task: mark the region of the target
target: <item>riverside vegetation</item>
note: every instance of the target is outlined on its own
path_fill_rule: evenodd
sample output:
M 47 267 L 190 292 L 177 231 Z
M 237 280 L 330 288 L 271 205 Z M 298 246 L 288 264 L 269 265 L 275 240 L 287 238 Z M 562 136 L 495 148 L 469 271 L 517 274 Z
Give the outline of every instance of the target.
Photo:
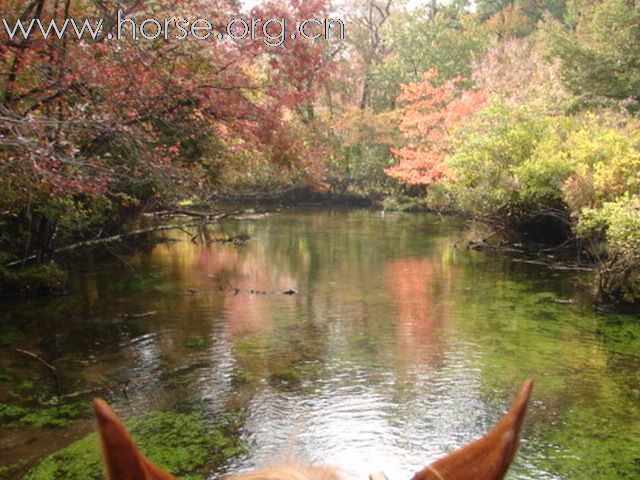
M 217 43 L 133 40 L 80 42 L 71 38 L 55 41 L 0 34 L 0 113 L 0 281 L 3 294 L 56 292 L 64 290 L 65 277 L 52 262 L 56 249 L 77 241 L 99 238 L 126 230 L 142 211 L 186 201 L 206 202 L 214 198 L 280 198 L 295 190 L 301 199 L 329 196 L 371 199 L 402 207 L 404 196 L 428 208 L 461 212 L 515 233 L 522 239 L 551 246 L 570 245 L 598 267 L 596 300 L 631 305 L 640 302 L 640 120 L 640 31 L 640 5 L 628 0 L 477 1 L 473 9 L 466 0 L 434 1 L 418 5 L 389 0 L 346 0 L 342 2 L 278 0 L 261 3 L 250 12 L 253 18 L 326 18 L 339 11 L 347 25 L 347 39 L 316 42 L 292 41 L 276 48 L 252 41 Z M 134 8 L 126 2 L 92 2 L 88 0 L 6 0 L 0 8 L 2 19 L 114 18 L 118 9 L 141 18 L 198 15 L 199 0 L 146 2 Z M 215 20 L 243 15 L 237 2 L 216 0 L 207 4 Z

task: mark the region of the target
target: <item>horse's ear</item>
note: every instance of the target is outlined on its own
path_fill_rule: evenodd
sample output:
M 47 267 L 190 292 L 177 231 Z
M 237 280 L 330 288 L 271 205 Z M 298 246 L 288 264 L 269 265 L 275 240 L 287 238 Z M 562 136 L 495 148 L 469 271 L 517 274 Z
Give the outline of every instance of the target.
M 122 423 L 106 402 L 100 399 L 93 399 L 93 409 L 100 435 L 104 460 L 109 480 L 176 480 L 173 476 L 154 465 L 142 455 Z
M 499 480 L 504 477 L 514 457 L 518 447 L 520 431 L 533 384 L 532 380 L 526 380 L 522 385 L 516 398 L 509 411 L 495 427 L 484 436 L 477 440 L 464 446 L 433 463 L 414 475 L 413 480 Z

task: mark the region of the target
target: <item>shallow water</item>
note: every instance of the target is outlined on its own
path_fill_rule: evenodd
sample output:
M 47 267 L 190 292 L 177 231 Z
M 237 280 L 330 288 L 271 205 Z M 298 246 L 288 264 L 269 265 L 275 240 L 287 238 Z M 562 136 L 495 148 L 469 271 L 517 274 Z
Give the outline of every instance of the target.
M 392 480 L 407 478 L 435 458 L 484 433 L 506 410 L 521 381 L 531 376 L 536 382 L 519 455 L 509 479 L 640 479 L 640 317 L 594 313 L 589 302 L 591 274 L 559 272 L 516 262 L 502 256 L 455 248 L 465 237 L 464 226 L 427 215 L 382 215 L 376 211 L 293 211 L 252 219 L 230 220 L 210 230 L 228 235 L 247 233 L 253 238 L 245 245 L 196 245 L 181 231 L 166 235 L 181 241 L 105 256 L 88 255 L 77 260 L 73 294 L 63 298 L 0 302 L 0 401 L 19 405 L 53 397 L 52 379 L 37 364 L 14 353 L 14 347 L 28 348 L 54 363 L 61 373 L 63 393 L 90 391 L 81 400 L 96 394 L 107 396 L 126 417 L 173 406 L 185 400 L 202 402 L 212 414 L 240 407 L 245 410 L 243 432 L 250 452 L 213 467 L 211 478 L 289 457 L 338 466 L 348 477 L 361 478 L 380 469 Z M 21 471 L 91 430 L 91 420 L 83 418 L 64 428 L 6 427 L 0 439 L 0 465 L 22 463 Z M 156 313 L 135 319 L 122 314 Z M 557 303 L 571 298 L 576 304 Z M 281 294 L 293 288 L 297 295 Z

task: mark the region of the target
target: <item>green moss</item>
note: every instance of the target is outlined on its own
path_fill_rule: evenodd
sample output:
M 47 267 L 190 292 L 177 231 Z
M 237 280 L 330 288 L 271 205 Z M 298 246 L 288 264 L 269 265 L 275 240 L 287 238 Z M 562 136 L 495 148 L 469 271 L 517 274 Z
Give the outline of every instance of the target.
M 202 414 L 196 413 L 155 412 L 135 419 L 128 423 L 128 427 L 141 450 L 151 461 L 183 479 L 202 480 L 215 465 L 225 459 L 244 451 L 245 447 L 236 435 L 239 424 L 239 416 L 235 414 L 217 416 L 213 424 L 206 423 Z M 49 456 L 26 475 L 24 480 L 51 480 L 55 479 L 76 480 L 98 480 L 103 478 L 97 435 L 92 434 Z
M 97 434 L 94 433 L 74 443 L 62 450 L 46 458 L 40 465 L 33 469 L 24 476 L 22 480 L 52 480 L 56 479 L 75 480 L 102 480 L 103 476 Z
M 60 268 L 57 264 L 51 262 L 46 264 L 34 265 L 21 270 L 14 270 L 0 269 L 0 296 L 20 296 L 43 295 L 59 294 L 64 293 L 68 290 L 69 282 L 68 273 Z

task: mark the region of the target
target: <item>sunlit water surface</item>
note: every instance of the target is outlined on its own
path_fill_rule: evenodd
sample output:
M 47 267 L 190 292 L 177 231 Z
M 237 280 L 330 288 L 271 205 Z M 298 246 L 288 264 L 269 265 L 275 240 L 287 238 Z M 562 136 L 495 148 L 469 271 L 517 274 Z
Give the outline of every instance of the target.
M 292 458 L 336 466 L 348 477 L 361 478 L 380 469 L 392 480 L 406 479 L 439 456 L 484 433 L 506 410 L 521 381 L 531 376 L 536 382 L 519 456 L 509 478 L 516 479 L 640 479 L 640 321 L 639 317 L 594 313 L 589 301 L 591 274 L 560 272 L 512 261 L 507 257 L 455 248 L 465 237 L 465 227 L 427 215 L 389 215 L 368 211 L 297 211 L 250 219 L 231 220 L 211 229 L 212 234 L 252 236 L 247 245 L 194 244 L 181 232 L 166 234 L 180 241 L 128 252 L 77 259 L 73 295 L 61 298 L 1 302 L 0 327 L 6 340 L 0 351 L 0 367 L 16 378 L 28 379 L 39 391 L 50 388 L 46 372 L 12 353 L 15 345 L 37 351 L 59 367 L 66 392 L 109 384 L 113 403 L 127 416 L 168 408 L 185 399 L 201 401 L 213 415 L 231 408 L 245 407 L 243 434 L 250 447 L 249 452 L 213 468 L 212 477 Z M 23 461 L 27 467 L 92 430 L 90 420 L 80 420 L 64 431 L 37 428 L 7 429 L 0 441 L 0 465 Z M 16 381 L 0 384 L 0 401 L 15 401 Z M 122 315 L 156 312 L 139 319 Z M 167 371 L 182 381 L 166 382 Z M 293 288 L 295 295 L 281 294 Z

